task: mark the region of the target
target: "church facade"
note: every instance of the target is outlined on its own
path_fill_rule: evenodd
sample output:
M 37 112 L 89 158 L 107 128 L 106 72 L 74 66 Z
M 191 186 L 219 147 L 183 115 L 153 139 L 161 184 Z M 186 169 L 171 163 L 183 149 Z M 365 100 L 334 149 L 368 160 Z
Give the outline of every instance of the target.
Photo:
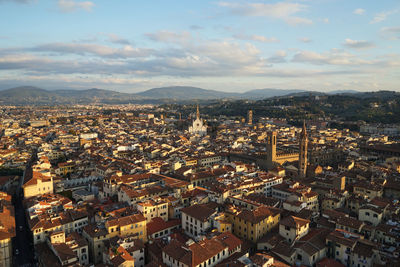
M 208 126 L 204 125 L 203 121 L 200 117 L 199 106 L 197 105 L 196 119 L 193 121 L 192 126 L 189 127 L 189 133 L 197 135 L 203 136 L 207 134 L 207 127 Z

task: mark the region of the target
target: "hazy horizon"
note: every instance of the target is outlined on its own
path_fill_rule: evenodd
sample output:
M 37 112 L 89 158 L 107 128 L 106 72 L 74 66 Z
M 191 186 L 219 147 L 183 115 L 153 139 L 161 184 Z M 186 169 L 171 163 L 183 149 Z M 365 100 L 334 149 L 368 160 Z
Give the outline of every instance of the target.
M 343 90 L 339 89 L 335 90 L 320 91 L 316 90 L 312 90 L 292 88 L 287 89 L 277 88 L 263 88 L 245 89 L 238 91 L 221 90 L 210 88 L 205 88 L 188 85 L 171 86 L 159 87 L 150 88 L 139 90 L 133 92 L 115 89 L 109 88 L 100 88 L 96 87 L 80 88 L 46 88 L 37 86 L 27 85 L 20 85 L 7 87 L 0 86 L 0 91 L 17 88 L 22 87 L 34 87 L 39 89 L 43 89 L 48 91 L 67 90 L 74 90 L 81 91 L 93 89 L 98 89 L 103 90 L 114 91 L 122 93 L 131 93 L 133 94 L 145 92 L 152 89 L 162 88 L 177 87 L 192 87 L 201 89 L 221 92 L 228 93 L 233 93 L 242 94 L 250 91 L 265 90 L 275 90 L 290 91 L 294 90 L 314 92 L 328 93 L 342 91 L 347 91 L 351 92 L 351 91 L 363 93 L 361 92 L 367 92 L 388 91 L 383 89 L 381 90 L 365 91 L 359 90 L 350 90 L 352 89 Z M 389 91 L 395 91 L 394 89 Z

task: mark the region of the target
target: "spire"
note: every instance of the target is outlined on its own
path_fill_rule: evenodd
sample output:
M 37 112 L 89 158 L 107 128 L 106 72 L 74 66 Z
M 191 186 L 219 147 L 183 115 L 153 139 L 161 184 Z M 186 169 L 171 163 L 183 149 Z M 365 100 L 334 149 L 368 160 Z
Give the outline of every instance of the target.
M 307 135 L 306 126 L 305 120 L 303 120 L 303 125 L 302 129 L 301 136 L 306 136 Z
M 197 119 L 201 119 L 200 118 L 199 106 L 197 103 L 197 108 L 196 117 Z

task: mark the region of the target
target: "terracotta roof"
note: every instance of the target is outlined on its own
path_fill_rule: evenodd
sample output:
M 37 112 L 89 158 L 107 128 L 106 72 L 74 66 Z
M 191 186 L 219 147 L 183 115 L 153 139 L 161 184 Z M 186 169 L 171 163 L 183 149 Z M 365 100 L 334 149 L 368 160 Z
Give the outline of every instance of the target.
M 181 220 L 177 219 L 173 219 L 171 220 L 165 221 L 160 217 L 156 217 L 146 224 L 147 230 L 147 234 L 150 235 L 164 230 L 170 228 L 178 226 L 181 224 Z
M 121 226 L 125 226 L 136 223 L 145 221 L 146 220 L 144 216 L 142 214 L 138 213 L 139 214 L 133 214 L 131 215 L 118 218 L 114 218 L 109 220 L 106 222 L 106 226 L 112 226 L 117 225 L 121 227 Z
M 83 229 L 87 234 L 93 238 L 95 237 L 106 236 L 108 234 L 106 230 L 103 228 L 99 228 L 95 225 L 86 225 Z
M 336 223 L 339 225 L 341 225 L 354 229 L 359 229 L 363 224 L 363 222 L 358 220 L 358 219 L 353 218 L 349 217 L 341 217 L 339 218 L 338 218 Z
M 12 204 L 11 203 L 11 196 L 6 194 L 1 195 L 0 204 L 0 211 L 1 209 L 0 218 L 0 224 L 2 227 L 2 229 L 0 229 L 0 240 L 11 238 L 15 236 L 16 235 L 15 228 L 15 217 L 14 208 Z
M 181 209 L 181 212 L 186 214 L 198 220 L 203 222 L 207 221 L 209 217 L 213 214 L 217 212 L 216 210 L 211 208 L 206 204 L 197 204 L 195 205 L 194 205 L 184 208 Z
M 330 240 L 336 243 L 342 244 L 348 247 L 353 248 L 354 246 L 357 242 L 359 236 L 354 234 L 352 234 L 346 231 L 340 230 L 337 229 L 329 234 L 326 239 L 329 240 Z
M 212 238 L 201 241 L 197 243 L 196 242 L 189 245 L 183 244 L 173 239 L 167 246 L 163 248 L 163 252 L 170 256 L 176 260 L 185 264 L 189 266 L 196 266 L 202 263 L 216 255 L 229 246 L 223 243 L 225 241 L 221 241 L 216 238 Z M 234 244 L 235 240 L 231 243 Z M 227 238 L 233 238 L 232 236 Z
M 376 248 L 374 243 L 370 242 L 366 240 L 359 240 L 353 250 L 353 253 L 358 255 L 359 257 L 362 256 L 367 258 L 371 258 L 373 254 L 373 252 L 372 250 Z
M 288 216 L 280 221 L 280 224 L 293 228 L 299 228 L 310 223 L 310 220 L 300 218 L 293 216 Z
M 242 241 L 230 232 L 224 232 L 215 237 L 215 239 L 221 242 L 227 246 L 229 246 L 228 247 L 230 251 L 233 250 L 242 245 Z
M 249 210 L 243 210 L 236 216 L 246 221 L 249 221 L 253 223 L 258 223 L 271 216 L 275 216 L 281 213 L 281 210 L 276 208 L 264 206 L 260 206 L 255 209 L 251 211 Z
M 315 254 L 324 249 L 325 249 L 326 245 L 326 237 L 330 232 L 330 230 L 326 229 L 312 229 L 308 234 L 296 242 L 295 247 L 301 249 L 311 256 Z
M 51 181 L 52 178 L 48 176 L 46 176 L 39 172 L 35 171 L 30 171 L 32 172 L 26 172 L 26 173 L 23 186 L 24 187 L 37 184 L 37 180 L 42 180 L 42 182 L 46 182 Z

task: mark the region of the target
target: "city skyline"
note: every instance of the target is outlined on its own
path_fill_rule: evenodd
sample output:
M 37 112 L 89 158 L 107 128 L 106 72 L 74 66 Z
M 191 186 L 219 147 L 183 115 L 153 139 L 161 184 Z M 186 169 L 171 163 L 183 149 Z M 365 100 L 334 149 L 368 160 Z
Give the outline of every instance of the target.
M 133 93 L 156 87 L 179 85 L 194 86 L 222 91 L 243 92 L 247 90 L 264 88 L 297 89 L 321 91 L 340 90 L 357 90 L 361 91 L 388 90 L 398 91 L 400 58 L 400 2 L 355 1 L 351 2 L 335 0 L 307 1 L 206 1 L 191 3 L 172 1 L 131 2 L 113 1 L 82 1 L 62 0 L 58 1 L 2 0 L 0 4 L 0 23 L 7 26 L 0 29 L 0 89 L 21 85 L 32 85 L 47 89 L 85 89 L 94 87 Z

